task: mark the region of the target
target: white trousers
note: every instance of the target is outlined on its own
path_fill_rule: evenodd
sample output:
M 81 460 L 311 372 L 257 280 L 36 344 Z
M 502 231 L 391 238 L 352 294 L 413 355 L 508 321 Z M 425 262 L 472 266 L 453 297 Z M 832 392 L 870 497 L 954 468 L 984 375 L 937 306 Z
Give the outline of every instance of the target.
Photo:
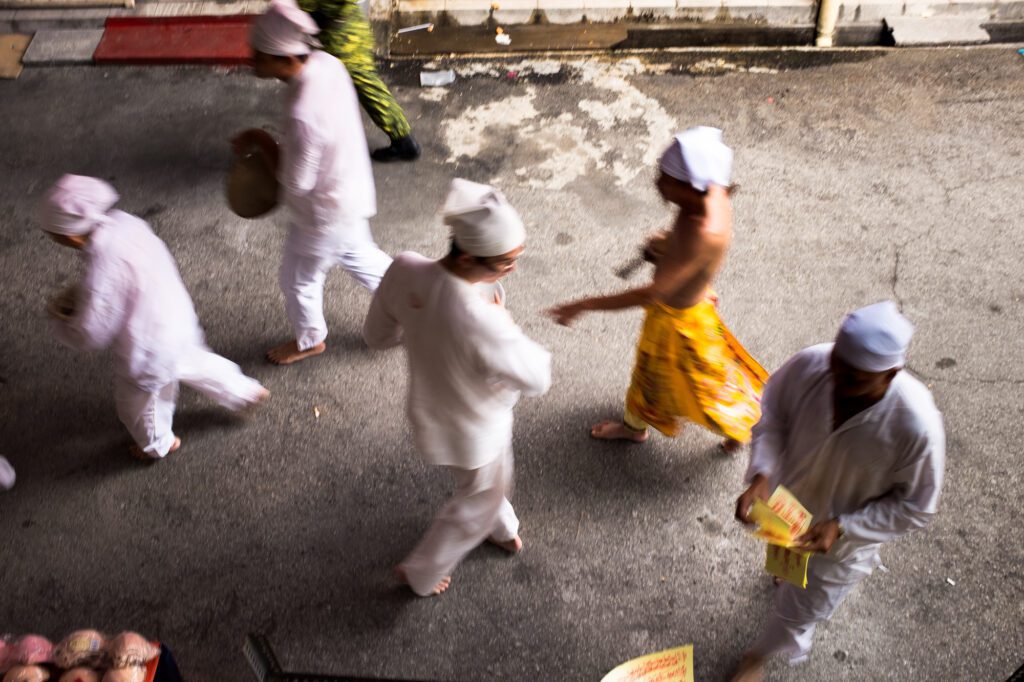
M 764 657 L 780 653 L 788 656 L 790 664 L 798 664 L 807 659 L 811 650 L 813 636 L 817 623 L 828 620 L 852 589 L 871 573 L 876 561 L 835 562 L 816 554 L 811 560 L 808 567 L 808 582 L 805 590 L 785 581 L 775 588 L 773 607 L 760 637 L 751 648 L 749 653 Z
M 302 248 L 301 239 L 292 232 L 287 239 L 279 277 L 279 284 L 285 299 L 286 312 L 294 331 L 299 351 L 304 351 L 324 341 L 328 333 L 323 311 L 323 290 L 328 271 L 339 265 L 361 285 L 371 292 L 375 291 L 392 261 L 391 257 L 379 249 L 373 240 L 368 221 L 364 219 L 349 223 L 339 228 L 336 243 L 318 247 L 316 255 L 311 255 Z
M 451 498 L 439 512 L 430 528 L 413 551 L 402 561 L 411 589 L 420 596 L 428 596 L 441 579 L 452 574 L 455 567 L 465 556 L 490 536 L 500 543 L 512 540 L 518 533 L 519 521 L 508 499 L 513 477 L 513 458 L 511 444 L 501 456 L 481 468 L 470 470 L 447 466 L 455 481 L 455 490 Z
M 184 357 L 179 364 L 178 378 L 154 392 L 140 388 L 130 378 L 118 377 L 115 383 L 115 400 L 118 416 L 140 448 L 151 457 L 158 458 L 166 456 L 175 439 L 172 424 L 180 381 L 209 397 L 225 408 L 236 412 L 259 399 L 262 387 L 259 382 L 244 375 L 238 365 L 200 345 Z

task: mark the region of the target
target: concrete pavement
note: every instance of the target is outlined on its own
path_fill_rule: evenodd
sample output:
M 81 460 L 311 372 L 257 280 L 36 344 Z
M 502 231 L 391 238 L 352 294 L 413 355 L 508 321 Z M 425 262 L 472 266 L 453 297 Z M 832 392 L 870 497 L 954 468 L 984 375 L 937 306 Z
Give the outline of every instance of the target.
M 445 476 L 418 462 L 403 414 L 404 357 L 364 350 L 358 333 L 369 297 L 339 271 L 328 281 L 329 352 L 286 370 L 265 365 L 262 352 L 289 335 L 275 278 L 283 236 L 280 215 L 249 223 L 229 214 L 221 196 L 231 132 L 277 121 L 280 87 L 238 71 L 198 68 L 36 68 L 0 85 L 0 290 L 0 450 L 19 472 L 16 488 L 0 495 L 0 630 L 61 636 L 73 628 L 135 629 L 171 644 L 189 681 L 249 679 L 240 646 L 246 631 L 268 632 L 285 668 L 438 680 L 596 680 L 624 659 L 692 641 L 699 681 L 722 680 L 758 629 L 771 592 L 758 546 L 730 519 L 746 460 L 717 457 L 712 436 L 697 431 L 631 448 L 594 442 L 585 435 L 591 421 L 620 413 L 640 315 L 592 315 L 567 331 L 545 320 L 542 310 L 563 298 L 627 285 L 613 273 L 634 254 L 644 234 L 670 220 L 652 188 L 654 158 L 676 129 L 698 123 L 719 125 L 736 151 L 737 240 L 717 289 L 732 330 L 770 370 L 805 345 L 830 339 L 844 311 L 893 296 L 918 327 L 910 359 L 946 415 L 949 445 L 945 498 L 935 525 L 884 550 L 885 572 L 876 572 L 819 632 L 811 661 L 801 668 L 772 667 L 772 678 L 800 681 L 932 679 L 1003 680 L 1024 660 L 1024 550 L 1020 542 L 1020 419 L 1024 408 L 1021 166 L 1024 62 L 1013 48 L 813 53 L 794 51 L 667 53 L 642 58 L 439 62 L 428 68 L 455 67 L 460 77 L 446 89 L 419 89 L 417 63 L 385 71 L 425 148 L 417 164 L 375 167 L 380 211 L 372 226 L 382 248 L 440 255 L 447 235 L 433 215 L 453 175 L 499 184 L 522 213 L 530 231 L 527 255 L 507 285 L 511 310 L 525 330 L 555 353 L 555 387 L 547 397 L 523 401 L 517 413 L 517 508 L 527 549 L 516 559 L 484 546 L 464 562 L 443 598 L 419 600 L 390 583 L 390 569 L 416 541 L 447 492 Z M 122 208 L 146 217 L 174 252 L 212 344 L 274 391 L 269 405 L 249 422 L 237 422 L 185 388 L 175 426 L 184 448 L 161 463 L 140 467 L 125 455 L 127 440 L 114 414 L 108 358 L 70 353 L 51 339 L 42 309 L 44 298 L 74 277 L 77 258 L 37 233 L 34 206 L 40 192 L 64 171 L 100 175 L 118 186 Z M 384 137 L 368 127 L 371 148 Z

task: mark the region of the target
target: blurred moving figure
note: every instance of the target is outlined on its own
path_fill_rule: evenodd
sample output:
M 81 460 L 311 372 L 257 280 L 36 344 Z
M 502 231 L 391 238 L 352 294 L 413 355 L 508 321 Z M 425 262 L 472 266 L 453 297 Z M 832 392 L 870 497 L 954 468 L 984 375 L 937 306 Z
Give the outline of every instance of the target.
M 57 338 L 72 348 L 95 351 L 111 346 L 117 359 L 115 393 L 118 415 L 134 439 L 132 454 L 138 458 L 161 458 L 179 448 L 181 441 L 171 429 L 180 381 L 190 386 L 235 412 L 264 400 L 270 393 L 256 381 L 244 375 L 237 365 L 209 350 L 191 300 L 168 249 L 143 220 L 113 208 L 119 197 L 113 187 L 98 178 L 65 174 L 46 194 L 41 207 L 41 228 L 57 243 L 80 251 L 88 263 L 82 284 L 60 295 L 48 305 Z
M 550 386 L 550 354 L 521 331 L 503 305 L 504 296 L 497 281 L 511 273 L 524 249 L 525 231 L 518 214 L 495 188 L 455 178 L 443 209 L 444 220 L 454 231 L 449 255 L 436 261 L 412 252 L 400 253 L 374 296 L 364 327 L 364 338 L 371 349 L 405 345 L 410 371 L 408 413 L 420 451 L 428 463 L 447 467 L 455 482 L 455 491 L 419 544 L 396 569 L 397 578 L 420 596 L 439 594 L 448 588 L 454 567 L 485 539 L 512 553 L 520 552 L 519 521 L 509 501 L 513 475 L 512 431 L 514 407 L 520 395 L 543 395 Z

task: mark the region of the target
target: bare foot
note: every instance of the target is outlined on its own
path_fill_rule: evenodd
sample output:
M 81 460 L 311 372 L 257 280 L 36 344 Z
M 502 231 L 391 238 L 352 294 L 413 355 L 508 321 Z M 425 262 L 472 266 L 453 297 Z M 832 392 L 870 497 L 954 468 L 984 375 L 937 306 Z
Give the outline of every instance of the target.
M 326 344 L 322 342 L 304 351 L 299 351 L 297 342 L 293 340 L 280 345 L 270 350 L 266 354 L 267 360 L 276 365 L 288 365 L 322 353 L 326 350 Z
M 746 654 L 742 658 L 730 682 L 762 682 L 764 678 L 764 665 L 765 661 L 763 657 Z
M 161 457 L 151 455 L 145 452 L 136 444 L 132 444 L 130 448 L 130 454 L 134 459 L 142 461 L 151 461 L 161 459 Z M 173 453 L 181 447 L 181 439 L 176 436 L 174 441 L 169 449 L 167 454 Z
M 247 419 L 263 404 L 270 398 L 270 391 L 265 388 L 261 387 L 255 398 L 233 413 L 238 417 L 243 419 Z
M 731 455 L 740 451 L 744 444 L 740 441 L 732 439 L 727 439 L 719 444 L 719 448 L 725 455 Z
M 627 440 L 639 443 L 645 442 L 649 437 L 649 433 L 648 429 L 638 431 L 630 428 L 621 421 L 607 420 L 593 426 L 591 430 L 591 436 L 596 439 L 613 440 Z
M 450 586 L 451 580 L 451 576 L 445 576 L 435 585 L 430 595 L 426 596 L 434 596 L 442 594 Z M 394 576 L 399 583 L 405 585 L 410 585 L 406 571 L 403 565 L 399 565 L 394 568 Z
M 487 541 L 505 550 L 511 554 L 518 554 L 522 549 L 523 543 L 518 533 L 515 537 L 507 541 L 499 541 L 492 536 L 487 538 Z

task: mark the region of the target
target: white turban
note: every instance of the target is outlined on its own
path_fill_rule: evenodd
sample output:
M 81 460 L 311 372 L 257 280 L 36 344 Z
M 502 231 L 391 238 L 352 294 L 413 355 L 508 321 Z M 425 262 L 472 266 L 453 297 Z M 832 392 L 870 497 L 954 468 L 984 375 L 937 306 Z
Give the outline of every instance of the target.
M 67 174 L 60 178 L 44 197 L 40 207 L 40 220 L 42 229 L 47 232 L 70 236 L 80 236 L 90 233 L 119 199 L 119 195 L 111 185 L 100 179 L 91 177 Z
M 883 301 L 852 312 L 844 319 L 836 339 L 834 349 L 840 359 L 854 368 L 868 372 L 880 372 L 904 366 L 908 347 L 914 330 L 912 324 L 901 314 L 893 301 Z
M 321 31 L 312 17 L 293 2 L 286 0 L 274 0 L 267 11 L 254 21 L 250 36 L 250 44 L 256 51 L 275 56 L 299 56 L 309 54 L 313 48 L 320 45 L 314 37 Z
M 676 135 L 673 142 L 664 153 L 660 161 L 660 167 L 663 172 L 676 179 L 689 184 L 700 192 L 705 192 L 712 183 L 726 188 L 730 185 L 733 151 L 722 142 L 722 131 L 716 128 L 704 126 L 697 126 Z
M 523 245 L 525 241 L 525 228 L 519 216 L 499 190 L 490 186 L 457 178 L 452 180 L 447 198 L 442 209 L 443 222 L 452 227 L 455 242 L 459 249 L 468 254 L 479 257 L 493 257 L 507 253 Z

